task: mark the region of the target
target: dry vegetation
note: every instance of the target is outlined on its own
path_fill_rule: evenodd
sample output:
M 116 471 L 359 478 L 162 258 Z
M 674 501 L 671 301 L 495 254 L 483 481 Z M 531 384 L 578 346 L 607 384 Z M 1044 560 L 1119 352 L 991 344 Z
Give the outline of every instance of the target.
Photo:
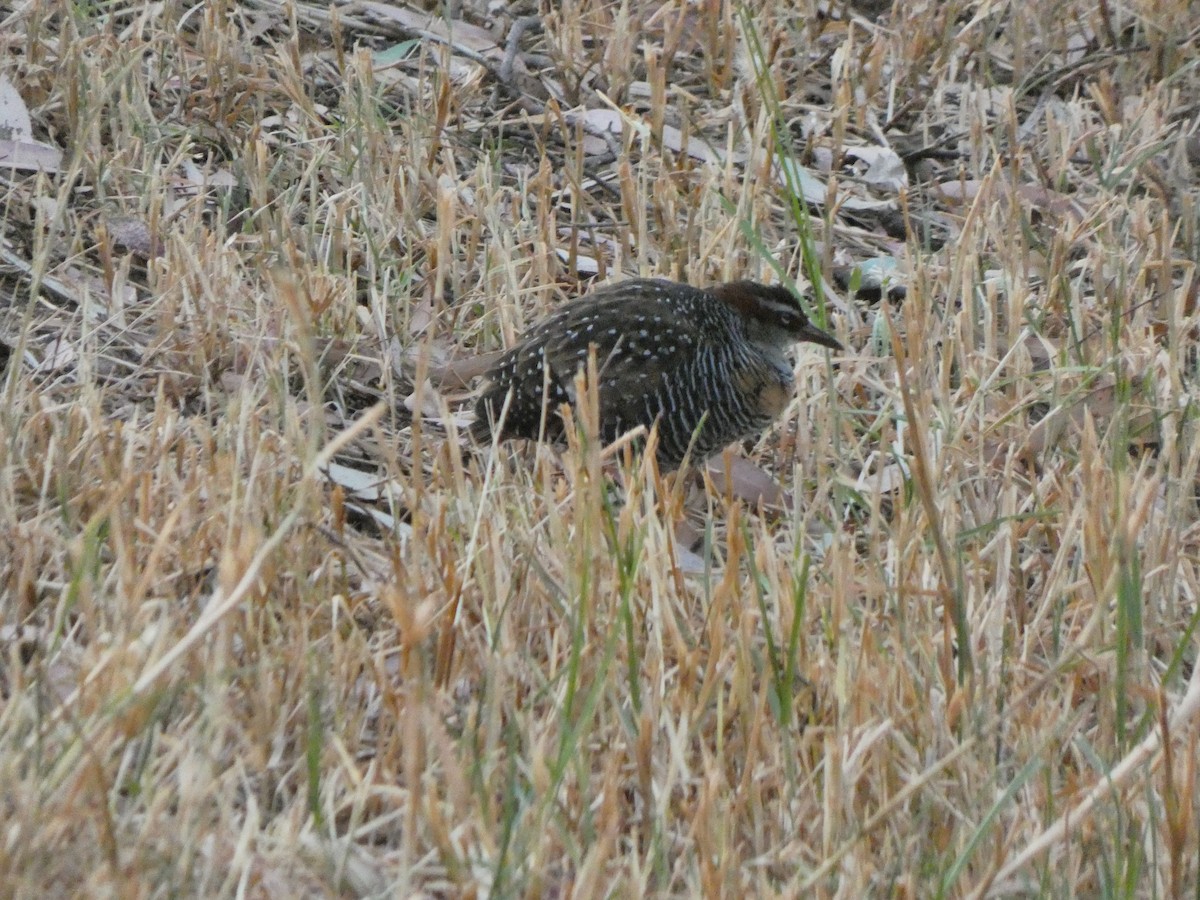
M 0 888 L 4 895 L 223 896 L 1195 896 L 1200 875 L 1196 320 L 1200 79 L 1198 24 L 1186 1 L 821 4 L 795 0 L 532 3 L 103 3 L 21 0 L 0 5 L 0 70 L 31 120 L 0 174 Z M 744 502 L 718 478 L 665 480 L 623 450 L 519 448 L 473 453 L 457 437 L 470 362 L 597 278 L 650 274 L 704 282 L 788 275 L 810 289 L 848 352 L 798 355 L 799 393 L 780 425 L 754 447 L 737 448 L 788 490 L 773 509 Z M 883 271 L 889 290 L 861 290 Z

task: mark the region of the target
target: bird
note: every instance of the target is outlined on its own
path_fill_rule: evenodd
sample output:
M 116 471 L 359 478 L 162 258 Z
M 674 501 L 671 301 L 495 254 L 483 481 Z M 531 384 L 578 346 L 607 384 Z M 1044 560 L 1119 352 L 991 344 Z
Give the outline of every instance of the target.
M 674 471 L 687 459 L 699 464 L 736 441 L 757 437 L 783 412 L 795 388 L 793 368 L 784 352 L 797 342 L 808 342 L 839 351 L 839 340 L 810 323 L 797 296 L 782 286 L 739 280 L 703 288 L 661 279 L 634 278 L 604 285 L 556 310 L 534 325 L 490 366 L 476 401 L 471 432 L 477 443 L 522 438 L 536 440 L 544 429 L 547 439 L 561 439 L 564 430 L 559 405 L 575 401 L 575 378 L 594 346 L 599 397 L 599 436 L 606 444 L 638 426 L 659 429 L 656 455 L 661 471 Z

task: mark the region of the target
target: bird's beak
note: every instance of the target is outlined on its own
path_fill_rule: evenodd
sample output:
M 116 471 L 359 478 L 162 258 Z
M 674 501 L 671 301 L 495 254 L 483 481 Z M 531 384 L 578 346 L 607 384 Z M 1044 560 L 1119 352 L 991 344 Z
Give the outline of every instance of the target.
M 803 328 L 796 337 L 797 341 L 810 342 L 824 346 L 834 350 L 839 350 L 843 349 L 839 341 L 829 334 L 817 328 L 810 323 L 806 323 Z

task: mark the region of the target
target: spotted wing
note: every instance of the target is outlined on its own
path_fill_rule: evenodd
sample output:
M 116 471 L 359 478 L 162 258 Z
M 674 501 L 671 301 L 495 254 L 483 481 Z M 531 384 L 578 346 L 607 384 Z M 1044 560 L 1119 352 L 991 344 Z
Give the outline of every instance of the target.
M 686 286 L 657 280 L 637 279 L 603 287 L 582 300 L 568 305 L 539 325 L 529 337 L 543 344 L 546 360 L 556 380 L 569 391 L 577 371 L 586 366 L 589 350 L 594 345 L 602 394 L 623 394 L 662 382 L 664 374 L 678 370 L 681 360 L 687 360 L 705 345 L 705 325 L 699 313 L 703 292 Z
M 599 384 L 602 437 L 607 442 L 640 425 L 648 429 L 665 416 L 690 434 L 704 410 L 686 408 L 696 395 L 695 385 L 687 385 L 698 359 L 712 355 L 709 340 L 712 327 L 704 311 L 710 305 L 701 291 L 665 281 L 622 282 L 605 291 L 577 314 L 574 310 L 563 328 L 555 329 L 546 346 L 547 363 L 562 391 L 557 396 L 573 400 L 575 372 L 587 364 L 588 351 L 594 344 Z
M 477 405 L 477 422 L 498 418 L 510 390 L 511 394 L 502 437 L 537 437 L 543 418 L 543 405 L 551 413 L 562 403 L 575 401 L 575 374 L 587 365 L 588 353 L 594 346 L 599 377 L 601 411 L 606 440 L 636 425 L 651 426 L 668 400 L 681 361 L 701 351 L 706 343 L 704 291 L 664 281 L 635 279 L 601 287 L 585 297 L 565 305 L 532 328 L 500 361 L 489 376 L 489 385 Z M 560 424 L 556 415 L 545 416 L 547 429 L 554 435 Z

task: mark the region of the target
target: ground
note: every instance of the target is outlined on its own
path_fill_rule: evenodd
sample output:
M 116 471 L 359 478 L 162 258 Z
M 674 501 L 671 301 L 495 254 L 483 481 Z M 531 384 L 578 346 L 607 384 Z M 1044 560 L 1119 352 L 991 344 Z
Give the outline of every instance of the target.
M 1189 3 L 749 2 L 71 3 L 0 3 L 0 881 L 12 896 L 1134 896 L 1195 896 L 1200 860 L 1196 369 L 1200 31 Z M 776 427 L 701 474 L 666 478 L 638 454 L 583 439 L 566 446 L 473 447 L 463 436 L 480 361 L 588 285 L 640 274 L 704 284 L 744 277 L 794 284 L 845 352 L 798 351 L 796 392 Z

